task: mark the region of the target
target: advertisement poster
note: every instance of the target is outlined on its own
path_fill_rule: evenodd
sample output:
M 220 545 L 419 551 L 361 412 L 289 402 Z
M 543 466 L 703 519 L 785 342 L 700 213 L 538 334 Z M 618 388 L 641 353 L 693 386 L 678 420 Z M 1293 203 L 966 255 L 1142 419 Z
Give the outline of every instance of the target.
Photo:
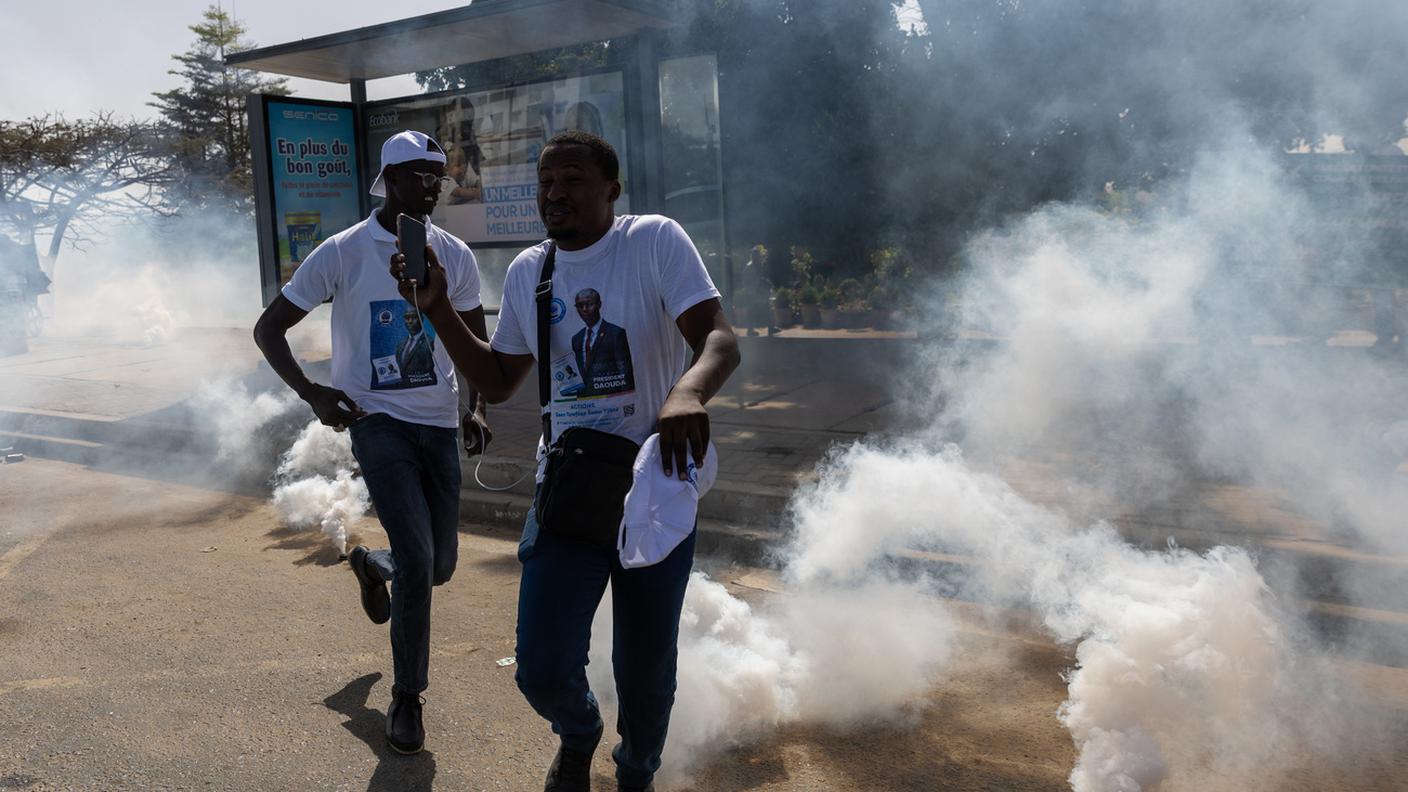
M 322 241 L 362 220 L 359 193 L 366 189 L 358 184 L 354 114 L 351 109 L 294 101 L 269 101 L 266 114 L 280 285 L 286 283 L 299 263 Z
M 546 237 L 537 210 L 536 160 L 546 141 L 561 130 L 581 129 L 603 137 L 615 147 L 622 164 L 621 185 L 626 189 L 626 131 L 622 73 L 567 78 L 513 87 L 377 105 L 368 115 L 367 137 L 372 171 L 365 176 L 368 186 L 375 177 L 381 143 L 395 133 L 409 129 L 433 136 L 447 152 L 447 179 L 431 220 L 468 243 L 533 243 Z M 619 214 L 629 212 L 629 196 L 624 192 L 616 207 Z

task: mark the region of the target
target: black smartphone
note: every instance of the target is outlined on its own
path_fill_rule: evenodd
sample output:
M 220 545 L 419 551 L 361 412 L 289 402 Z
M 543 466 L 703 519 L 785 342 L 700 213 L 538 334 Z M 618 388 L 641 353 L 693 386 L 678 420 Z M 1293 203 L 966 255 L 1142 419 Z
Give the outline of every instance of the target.
M 398 236 L 400 252 L 405 255 L 405 266 L 402 278 L 416 280 L 418 284 L 424 284 L 426 280 L 426 266 L 425 249 L 427 242 L 425 223 L 401 213 L 398 217 Z

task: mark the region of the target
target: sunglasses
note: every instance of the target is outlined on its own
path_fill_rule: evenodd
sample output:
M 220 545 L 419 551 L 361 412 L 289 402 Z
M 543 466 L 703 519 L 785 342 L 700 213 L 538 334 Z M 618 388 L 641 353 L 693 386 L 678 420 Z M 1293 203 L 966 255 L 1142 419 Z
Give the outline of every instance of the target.
M 433 173 L 408 170 L 404 172 L 420 177 L 423 188 L 427 189 L 431 188 L 441 181 L 450 180 L 450 177 L 437 175 Z

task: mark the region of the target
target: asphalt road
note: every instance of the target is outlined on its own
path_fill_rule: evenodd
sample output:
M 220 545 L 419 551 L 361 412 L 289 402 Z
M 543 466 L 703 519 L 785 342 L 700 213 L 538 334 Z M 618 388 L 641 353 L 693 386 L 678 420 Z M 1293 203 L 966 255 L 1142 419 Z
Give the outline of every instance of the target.
M 319 535 L 282 531 L 272 510 L 260 499 L 33 459 L 0 468 L 0 790 L 538 790 L 557 741 L 520 697 L 508 668 L 495 662 L 512 654 L 518 568 L 512 536 L 472 530 L 462 533 L 460 570 L 435 599 L 431 690 L 426 695 L 427 752 L 411 758 L 392 754 L 381 739 L 391 666 L 384 627 L 371 626 L 358 608 L 354 578 Z M 789 726 L 750 745 L 721 747 L 689 779 L 660 792 L 840 792 L 844 790 L 994 790 L 1024 792 L 1065 790 L 1075 751 L 1054 715 L 1066 692 L 1060 673 L 1073 662 L 1068 651 L 1034 635 L 973 622 L 961 631 L 951 672 L 933 688 L 921 713 L 904 723 L 836 729 Z M 1403 763 L 1379 748 L 1326 765 L 1309 756 L 1295 773 L 1268 774 L 1268 789 L 1388 789 L 1403 784 Z M 594 788 L 614 790 L 608 750 L 597 751 Z M 719 568 L 715 579 L 747 581 L 754 572 Z M 733 591 L 756 602 L 774 594 L 736 584 Z M 381 544 L 374 521 L 358 526 L 369 545 Z

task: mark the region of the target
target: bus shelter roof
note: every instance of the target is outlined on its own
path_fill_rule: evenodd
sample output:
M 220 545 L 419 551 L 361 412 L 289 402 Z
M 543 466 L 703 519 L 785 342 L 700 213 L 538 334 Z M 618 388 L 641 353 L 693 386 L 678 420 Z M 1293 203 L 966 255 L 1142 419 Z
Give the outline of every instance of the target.
M 466 6 L 386 23 L 236 53 L 225 58 L 227 64 L 253 70 L 338 83 L 375 79 L 634 35 L 643 30 L 667 27 L 675 21 L 664 0 L 475 0 Z

